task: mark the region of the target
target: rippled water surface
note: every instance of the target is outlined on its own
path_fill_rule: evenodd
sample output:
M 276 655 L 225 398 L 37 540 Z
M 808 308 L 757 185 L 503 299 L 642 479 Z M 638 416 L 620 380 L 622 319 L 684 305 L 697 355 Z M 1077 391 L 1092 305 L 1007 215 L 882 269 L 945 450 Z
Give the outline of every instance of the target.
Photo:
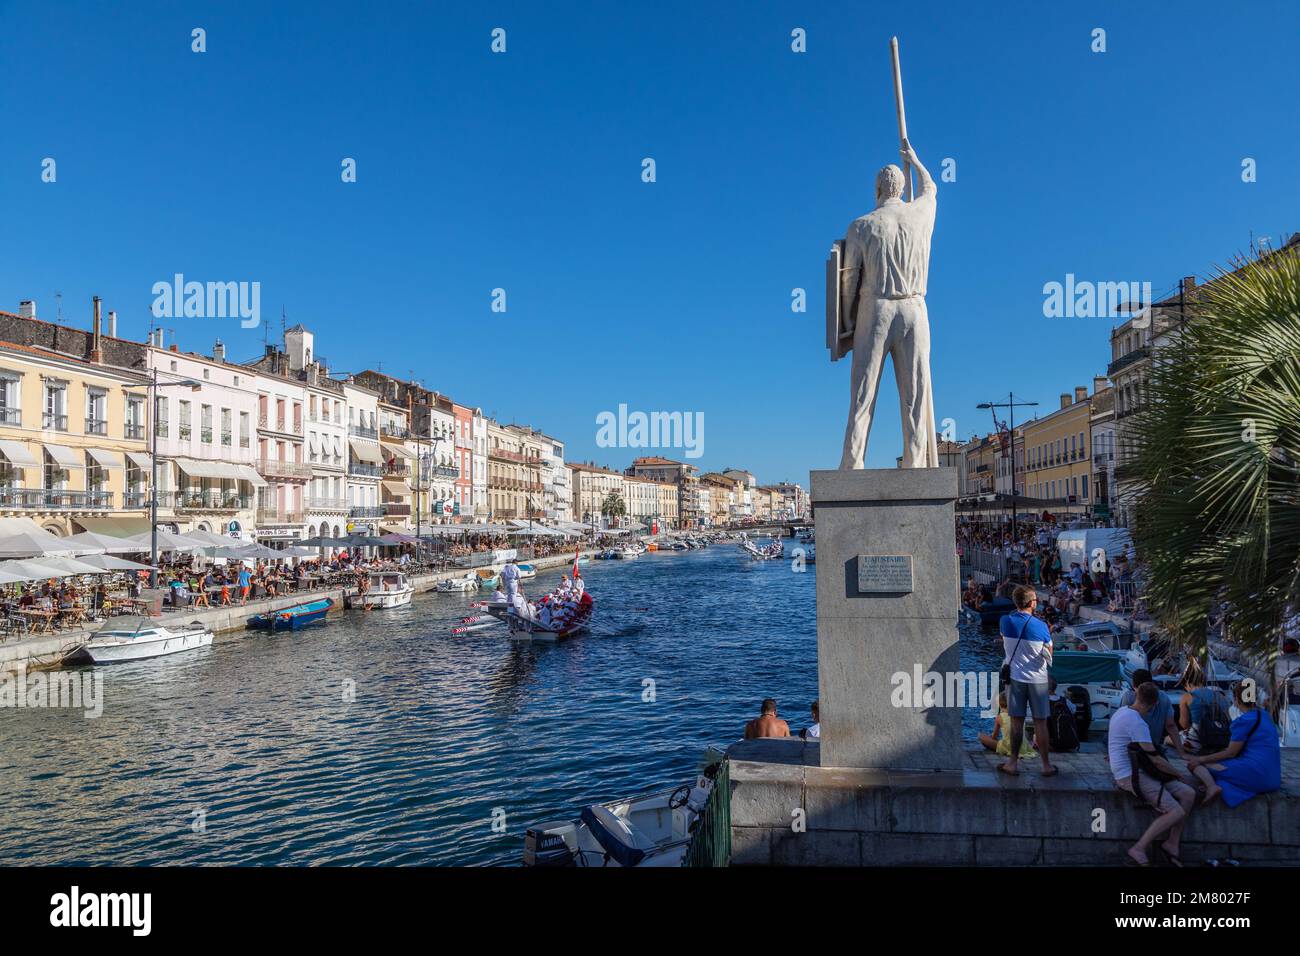
M 813 573 L 792 573 L 789 561 L 748 563 L 734 546 L 716 545 L 704 552 L 647 554 L 634 561 L 591 562 L 583 572 L 598 609 L 593 632 L 556 645 L 512 645 L 500 627 L 453 637 L 469 596 L 423 595 L 401 610 L 338 614 L 327 624 L 292 635 L 220 635 L 211 648 L 163 659 L 103 668 L 105 708 L 99 719 L 84 719 L 78 711 L 0 710 L 0 864 L 509 864 L 519 861 L 524 829 L 534 822 L 571 816 L 584 804 L 678 784 L 689 779 L 706 744 L 734 741 L 763 696 L 775 696 L 792 728 L 804 727 L 817 687 Z M 989 638 L 963 631 L 963 666 L 987 665 Z M 536 592 L 559 581 L 560 570 L 542 572 L 524 587 Z M 493 831 L 496 811 L 505 812 L 506 832 Z M 646 679 L 654 680 L 654 702 L 643 702 Z M 196 810 L 203 812 L 204 833 L 193 832 Z M 347 682 L 355 681 L 355 701 L 344 702 Z

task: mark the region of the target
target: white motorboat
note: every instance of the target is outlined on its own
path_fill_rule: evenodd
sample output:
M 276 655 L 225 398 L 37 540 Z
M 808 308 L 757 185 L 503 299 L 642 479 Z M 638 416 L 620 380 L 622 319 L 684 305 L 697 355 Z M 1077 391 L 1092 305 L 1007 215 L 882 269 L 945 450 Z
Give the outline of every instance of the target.
M 438 583 L 436 590 L 441 593 L 453 593 L 475 591 L 480 590 L 480 579 L 475 571 L 470 571 L 463 576 L 445 580 Z
M 119 617 L 111 621 L 87 641 L 81 650 L 95 664 L 121 663 L 173 654 L 212 645 L 213 633 L 199 624 L 163 626 L 157 620 L 144 617 Z
M 537 574 L 536 568 L 530 564 L 517 564 L 518 576 L 521 580 L 534 578 Z
M 585 807 L 577 820 L 534 826 L 526 831 L 523 861 L 526 866 L 556 867 L 560 866 L 677 867 L 681 865 L 697 823 L 711 793 L 714 780 L 725 754 L 719 748 L 709 747 L 694 784 L 685 784 L 675 789 Z
M 395 571 L 376 571 L 369 574 L 368 579 L 369 589 L 364 593 L 359 592 L 352 597 L 352 605 L 370 608 L 394 608 L 410 604 L 415 589 L 407 580 L 403 573 Z

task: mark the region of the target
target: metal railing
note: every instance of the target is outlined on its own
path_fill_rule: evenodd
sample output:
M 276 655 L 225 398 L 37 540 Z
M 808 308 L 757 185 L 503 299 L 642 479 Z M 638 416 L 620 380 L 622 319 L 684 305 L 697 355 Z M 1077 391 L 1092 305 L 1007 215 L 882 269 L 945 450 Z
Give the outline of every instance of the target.
M 364 426 L 349 425 L 349 435 L 368 439 L 377 440 L 378 434 L 376 429 Z
M 256 519 L 258 523 L 275 524 L 303 524 L 303 516 L 302 512 L 293 512 L 259 508 L 256 513 Z
M 257 459 L 257 471 L 265 476 L 292 478 L 310 478 L 312 474 L 310 467 L 307 465 L 285 460 L 275 459 Z
M 411 505 L 408 503 L 387 502 L 382 505 L 383 516 L 402 517 L 406 517 L 411 515 Z
M 143 424 L 127 422 L 124 429 L 125 438 L 131 440 L 143 440 L 145 437 L 145 427 Z
M 105 491 L 68 491 L 53 489 L 8 489 L 0 489 L 0 508 L 39 510 L 89 510 L 112 509 L 113 493 Z
M 43 416 L 43 428 L 48 430 L 67 431 L 68 416 L 65 414 L 54 414 L 46 411 Z
M 383 516 L 384 512 L 382 506 L 354 506 L 350 508 L 348 513 L 350 518 L 378 518 Z
M 149 494 L 145 491 L 139 490 L 125 492 L 123 496 L 123 509 L 134 509 L 148 507 L 150 503 Z
M 347 510 L 349 506 L 345 499 L 322 497 L 312 497 L 310 496 L 306 498 L 304 503 L 307 510 L 328 511 L 340 511 Z
M 87 417 L 85 424 L 85 433 L 96 435 L 107 435 L 108 429 L 108 423 L 106 419 L 92 418 Z
M 689 844 L 682 860 L 682 867 L 725 867 L 729 865 L 731 854 L 731 833 L 729 761 L 723 760 L 718 767 L 708 799 L 694 825 Z
M 1107 377 L 1113 377 L 1115 373 L 1137 362 L 1150 356 L 1151 350 L 1149 346 L 1142 346 L 1122 355 L 1107 366 Z
M 21 409 L 14 407 L 0 407 L 0 424 L 21 425 Z
M 216 510 L 237 511 L 249 509 L 254 505 L 252 497 L 212 490 L 198 492 L 173 492 L 174 497 L 172 507 L 178 510 Z
M 372 464 L 357 462 L 353 462 L 348 464 L 348 473 L 352 475 L 375 477 L 379 477 L 381 473 L 379 466 Z

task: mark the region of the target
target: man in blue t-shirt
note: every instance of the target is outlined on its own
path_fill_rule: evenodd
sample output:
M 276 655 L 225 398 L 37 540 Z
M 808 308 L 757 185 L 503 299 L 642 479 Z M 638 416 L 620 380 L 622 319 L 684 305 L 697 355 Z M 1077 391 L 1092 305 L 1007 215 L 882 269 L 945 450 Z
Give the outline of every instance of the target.
M 1012 597 L 1017 610 L 1001 618 L 1000 631 L 1004 646 L 1004 664 L 1010 664 L 1010 685 L 1007 689 L 1008 711 L 1011 717 L 1010 740 L 1010 756 L 1007 762 L 998 766 L 999 771 L 1018 776 L 1018 762 L 1027 711 L 1033 714 L 1035 725 L 1035 742 L 1041 758 L 1044 776 L 1052 776 L 1059 770 L 1050 763 L 1049 731 L 1050 695 L 1048 668 L 1052 657 L 1052 642 L 1050 632 L 1045 622 L 1033 615 L 1037 605 L 1036 591 L 1031 587 L 1022 585 L 1015 588 Z

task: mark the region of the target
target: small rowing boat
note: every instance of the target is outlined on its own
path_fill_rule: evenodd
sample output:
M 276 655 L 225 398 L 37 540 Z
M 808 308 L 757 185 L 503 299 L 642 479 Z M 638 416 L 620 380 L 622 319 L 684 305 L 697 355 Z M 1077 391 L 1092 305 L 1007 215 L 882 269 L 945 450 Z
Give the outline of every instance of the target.
M 331 598 L 326 598 L 253 616 L 247 619 L 246 627 L 251 629 L 273 631 L 289 630 L 295 631 L 325 620 L 326 616 L 335 604 Z

